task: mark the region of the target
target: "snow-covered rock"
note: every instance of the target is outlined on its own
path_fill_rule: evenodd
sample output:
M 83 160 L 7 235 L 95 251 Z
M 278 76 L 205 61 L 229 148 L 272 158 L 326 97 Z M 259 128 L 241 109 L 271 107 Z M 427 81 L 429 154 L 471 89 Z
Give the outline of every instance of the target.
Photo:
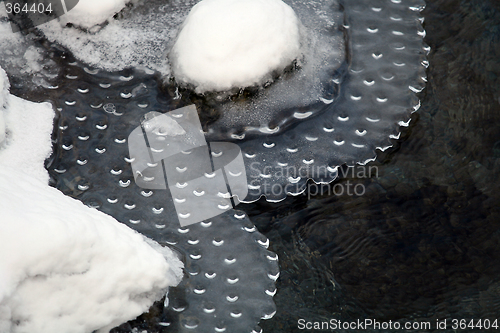
M 148 244 L 141 235 L 110 217 L 86 206 L 33 177 L 14 169 L 0 164 L 0 210 L 2 214 L 0 225 L 0 332 L 39 333 L 59 332 L 89 333 L 102 328 L 109 329 L 135 317 L 148 310 L 152 303 L 164 296 L 166 287 L 178 284 L 182 275 L 181 263 L 171 252 L 168 261 Z
M 300 56 L 300 23 L 292 8 L 280 0 L 203 0 L 194 6 L 187 17 L 170 54 L 173 74 L 177 81 L 193 84 L 198 92 L 227 90 L 235 87 L 239 88 L 261 84 L 270 79 L 272 71 L 281 71 Z

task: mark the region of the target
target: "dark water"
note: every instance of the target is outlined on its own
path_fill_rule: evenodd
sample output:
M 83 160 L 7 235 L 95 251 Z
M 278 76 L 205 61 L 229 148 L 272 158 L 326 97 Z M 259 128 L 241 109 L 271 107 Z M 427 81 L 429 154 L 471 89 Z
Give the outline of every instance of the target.
M 427 33 L 426 42 L 433 49 L 429 55 L 428 86 L 421 95 L 422 106 L 393 148 L 380 154 L 377 162 L 370 164 L 379 171 L 370 178 L 362 173 L 352 178 L 352 169 L 338 184 L 365 189 L 364 195 L 321 195 L 290 198 L 279 204 L 258 203 L 245 207 L 253 221 L 271 240 L 271 250 L 279 254 L 281 269 L 276 300 L 278 311 L 272 320 L 260 322 L 265 332 L 311 332 L 298 326 L 299 318 L 309 322 L 335 319 L 345 321 L 370 319 L 382 322 L 429 322 L 432 328 L 399 331 L 481 332 L 497 330 L 500 325 L 500 18 L 500 1 L 431 0 L 423 13 Z M 468 327 L 471 319 L 490 319 L 492 325 L 498 317 L 497 328 Z M 340 193 L 340 185 L 321 188 L 324 193 Z M 436 320 L 447 320 L 447 329 L 436 330 Z M 465 327 L 455 327 L 453 319 L 467 319 Z M 361 330 L 387 332 L 391 329 L 367 329 Z M 338 332 L 355 330 L 330 329 Z M 320 192 L 315 186 L 310 193 Z

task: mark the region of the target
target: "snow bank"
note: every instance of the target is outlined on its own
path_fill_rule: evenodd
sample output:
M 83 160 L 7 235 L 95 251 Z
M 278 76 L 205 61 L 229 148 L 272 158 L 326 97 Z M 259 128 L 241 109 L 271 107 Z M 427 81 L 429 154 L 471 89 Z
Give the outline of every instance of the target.
M 223 91 L 235 87 L 244 87 L 261 84 L 271 78 L 270 74 L 274 71 L 281 71 L 300 55 L 299 21 L 292 8 L 280 0 L 203 0 L 192 8 L 170 54 L 173 74 L 177 81 L 193 84 L 199 94 L 210 90 Z
M 2 116 L 5 124 L 5 129 L 1 132 L 6 134 L 3 144 L 0 144 L 0 164 L 14 168 L 35 177 L 46 184 L 48 184 L 49 177 L 47 172 L 44 167 L 44 160 L 51 155 L 51 134 L 53 126 L 52 124 L 54 113 L 52 106 L 48 103 L 34 103 L 19 98 L 8 93 L 8 81 L 4 71 L 0 67 L 0 88 L 2 85 L 2 77 L 3 75 L 4 88 L 0 95 L 0 105 L 4 104 L 4 108 L 0 108 L 0 116 Z
M 8 94 L 8 82 L 4 71 L 0 67 L 0 115 L 5 117 L 6 134 L 4 142 L 0 146 L 0 333 L 42 333 L 53 332 L 76 333 L 89 333 L 97 330 L 106 331 L 147 311 L 154 301 L 160 299 L 165 293 L 167 287 L 178 284 L 182 276 L 182 264 L 170 249 L 162 247 L 108 216 L 77 201 L 48 186 L 48 175 L 43 166 L 44 159 L 50 154 L 53 111 L 49 103 L 40 104 L 28 102 Z
M 117 19 L 111 17 L 107 19 L 109 23 L 96 32 L 89 33 L 73 27 L 63 27 L 56 19 L 38 27 L 50 41 L 55 41 L 70 50 L 74 56 L 88 65 L 110 71 L 121 70 L 128 67 L 146 67 L 160 72 L 165 75 L 169 75 L 169 69 L 167 64 L 166 55 L 170 47 L 169 42 L 175 38 L 179 27 L 192 6 L 198 1 L 196 0 L 170 1 L 158 0 L 139 1 L 134 7 L 132 13 L 124 9 L 125 17 Z M 73 16 L 74 8 L 67 15 Z M 66 20 L 66 14 L 60 17 Z M 107 0 L 100 1 L 104 4 Z
M 2 221 L 0 225 L 0 332 L 90 332 L 104 327 L 108 329 L 136 317 L 147 310 L 153 302 L 164 295 L 166 287 L 177 284 L 182 276 L 180 262 L 171 255 L 168 263 L 162 255 L 150 247 L 139 234 L 108 216 L 85 206 L 80 202 L 70 198 L 53 188 L 48 187 L 37 179 L 12 168 L 0 165 L 0 184 Z
M 62 24 L 70 23 L 87 29 L 104 22 L 123 9 L 129 0 L 79 0 L 78 4 L 72 9 L 64 15 L 59 18 Z

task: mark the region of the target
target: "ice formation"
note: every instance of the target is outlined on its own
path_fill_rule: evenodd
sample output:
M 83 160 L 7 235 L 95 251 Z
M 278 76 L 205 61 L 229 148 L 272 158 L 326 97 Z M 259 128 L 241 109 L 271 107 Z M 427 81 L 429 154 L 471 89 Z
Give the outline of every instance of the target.
M 17 87 L 21 82 L 25 83 L 24 90 L 25 92 L 43 87 L 47 87 L 51 85 L 49 81 L 57 76 L 57 71 L 56 64 L 50 57 L 43 53 L 43 47 L 33 42 L 36 37 L 32 34 L 24 35 L 20 33 L 13 33 L 12 28 L 7 19 L 7 15 L 4 2 L 0 0 L 0 66 L 8 70 L 10 76 L 16 80 L 14 84 Z
M 280 201 L 290 195 L 297 195 L 306 190 L 307 181 L 311 179 L 319 183 L 329 183 L 336 179 L 339 165 L 365 164 L 377 158 L 377 150 L 384 150 L 392 146 L 392 139 L 398 138 L 401 131 L 400 127 L 409 125 L 411 114 L 419 109 L 420 103 L 417 93 L 425 88 L 428 47 L 423 42 L 424 31 L 420 13 L 426 6 L 423 0 L 386 1 L 382 0 L 371 1 L 368 6 L 366 0 L 341 1 L 345 15 L 345 25 L 348 35 L 348 66 L 339 78 L 339 92 L 337 98 L 322 101 L 326 106 L 317 117 L 298 108 L 294 115 L 296 126 L 285 130 L 281 135 L 262 135 L 249 139 L 239 139 L 240 145 L 246 157 L 247 173 L 251 186 L 246 201 L 255 201 L 264 196 L 271 201 Z
M 337 97 L 342 76 L 345 59 L 346 46 L 342 30 L 343 19 L 339 4 L 337 0 L 321 1 L 287 0 L 288 5 L 293 8 L 301 23 L 301 55 L 294 69 L 283 74 L 264 89 L 253 89 L 254 95 L 250 98 L 238 98 L 236 102 L 218 103 L 212 103 L 211 107 L 215 108 L 221 115 L 208 129 L 208 139 L 213 141 L 230 140 L 237 138 L 247 139 L 251 136 L 270 134 L 276 135 L 283 132 L 300 118 L 304 119 L 304 115 L 310 118 L 321 113 L 329 106 L 322 101 L 331 102 Z
M 61 332 L 87 333 L 100 329 L 104 331 L 133 318 L 148 310 L 152 303 L 164 295 L 167 288 L 178 284 L 182 276 L 182 264 L 170 249 L 162 247 L 108 216 L 77 201 L 48 186 L 48 175 L 42 164 L 51 152 L 51 137 L 54 112 L 50 103 L 39 104 L 26 101 L 9 94 L 7 77 L 0 67 L 0 115 L 5 122 L 6 132 L 5 140 L 0 143 L 0 211 L 2 215 L 0 222 L 0 333 L 29 333 Z
M 170 54 L 173 73 L 177 81 L 194 85 L 199 93 L 207 91 L 223 91 L 228 89 L 259 85 L 272 78 L 272 71 L 280 72 L 300 56 L 300 23 L 293 9 L 281 0 L 203 0 L 193 7 L 186 19 Z
M 54 20 L 39 26 L 47 38 L 67 48 L 74 56 L 83 61 L 86 65 L 111 71 L 121 70 L 130 67 L 146 67 L 160 72 L 165 75 L 169 75 L 169 69 L 167 65 L 166 56 L 169 49 L 169 42 L 175 37 L 178 28 L 187 13 L 196 0 L 167 2 L 160 0 L 141 1 L 134 5 L 134 15 L 130 15 L 126 8 L 122 10 L 125 19 L 108 18 L 108 23 L 98 30 L 91 33 L 72 27 L 61 27 L 61 23 Z M 71 17 L 76 8 L 67 14 Z M 98 3 L 108 2 L 103 0 Z M 66 19 L 64 14 L 61 19 Z

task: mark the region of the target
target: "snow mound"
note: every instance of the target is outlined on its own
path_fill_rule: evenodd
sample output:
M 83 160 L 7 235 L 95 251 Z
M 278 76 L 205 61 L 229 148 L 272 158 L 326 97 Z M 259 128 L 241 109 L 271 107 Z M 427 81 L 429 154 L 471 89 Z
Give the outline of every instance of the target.
M 121 11 L 130 0 L 79 0 L 78 4 L 64 15 L 59 18 L 62 24 L 70 23 L 87 29 L 99 24 L 103 23 L 117 13 Z
M 178 283 L 182 275 L 181 264 L 172 253 L 167 262 L 163 256 L 146 243 L 142 236 L 110 217 L 86 206 L 54 189 L 47 186 L 36 178 L 0 164 L 0 210 L 2 214 L 0 225 L 0 332 L 49 332 L 82 333 L 104 328 L 109 329 L 135 317 L 148 310 L 152 303 L 163 296 L 167 287 Z
M 261 84 L 270 79 L 272 71 L 281 71 L 300 56 L 300 23 L 292 8 L 280 0 L 203 0 L 194 6 L 187 17 L 170 54 L 170 59 L 174 76 L 178 82 L 189 83 L 195 86 L 198 93 L 209 91 L 224 91 L 235 87 L 240 88 Z

